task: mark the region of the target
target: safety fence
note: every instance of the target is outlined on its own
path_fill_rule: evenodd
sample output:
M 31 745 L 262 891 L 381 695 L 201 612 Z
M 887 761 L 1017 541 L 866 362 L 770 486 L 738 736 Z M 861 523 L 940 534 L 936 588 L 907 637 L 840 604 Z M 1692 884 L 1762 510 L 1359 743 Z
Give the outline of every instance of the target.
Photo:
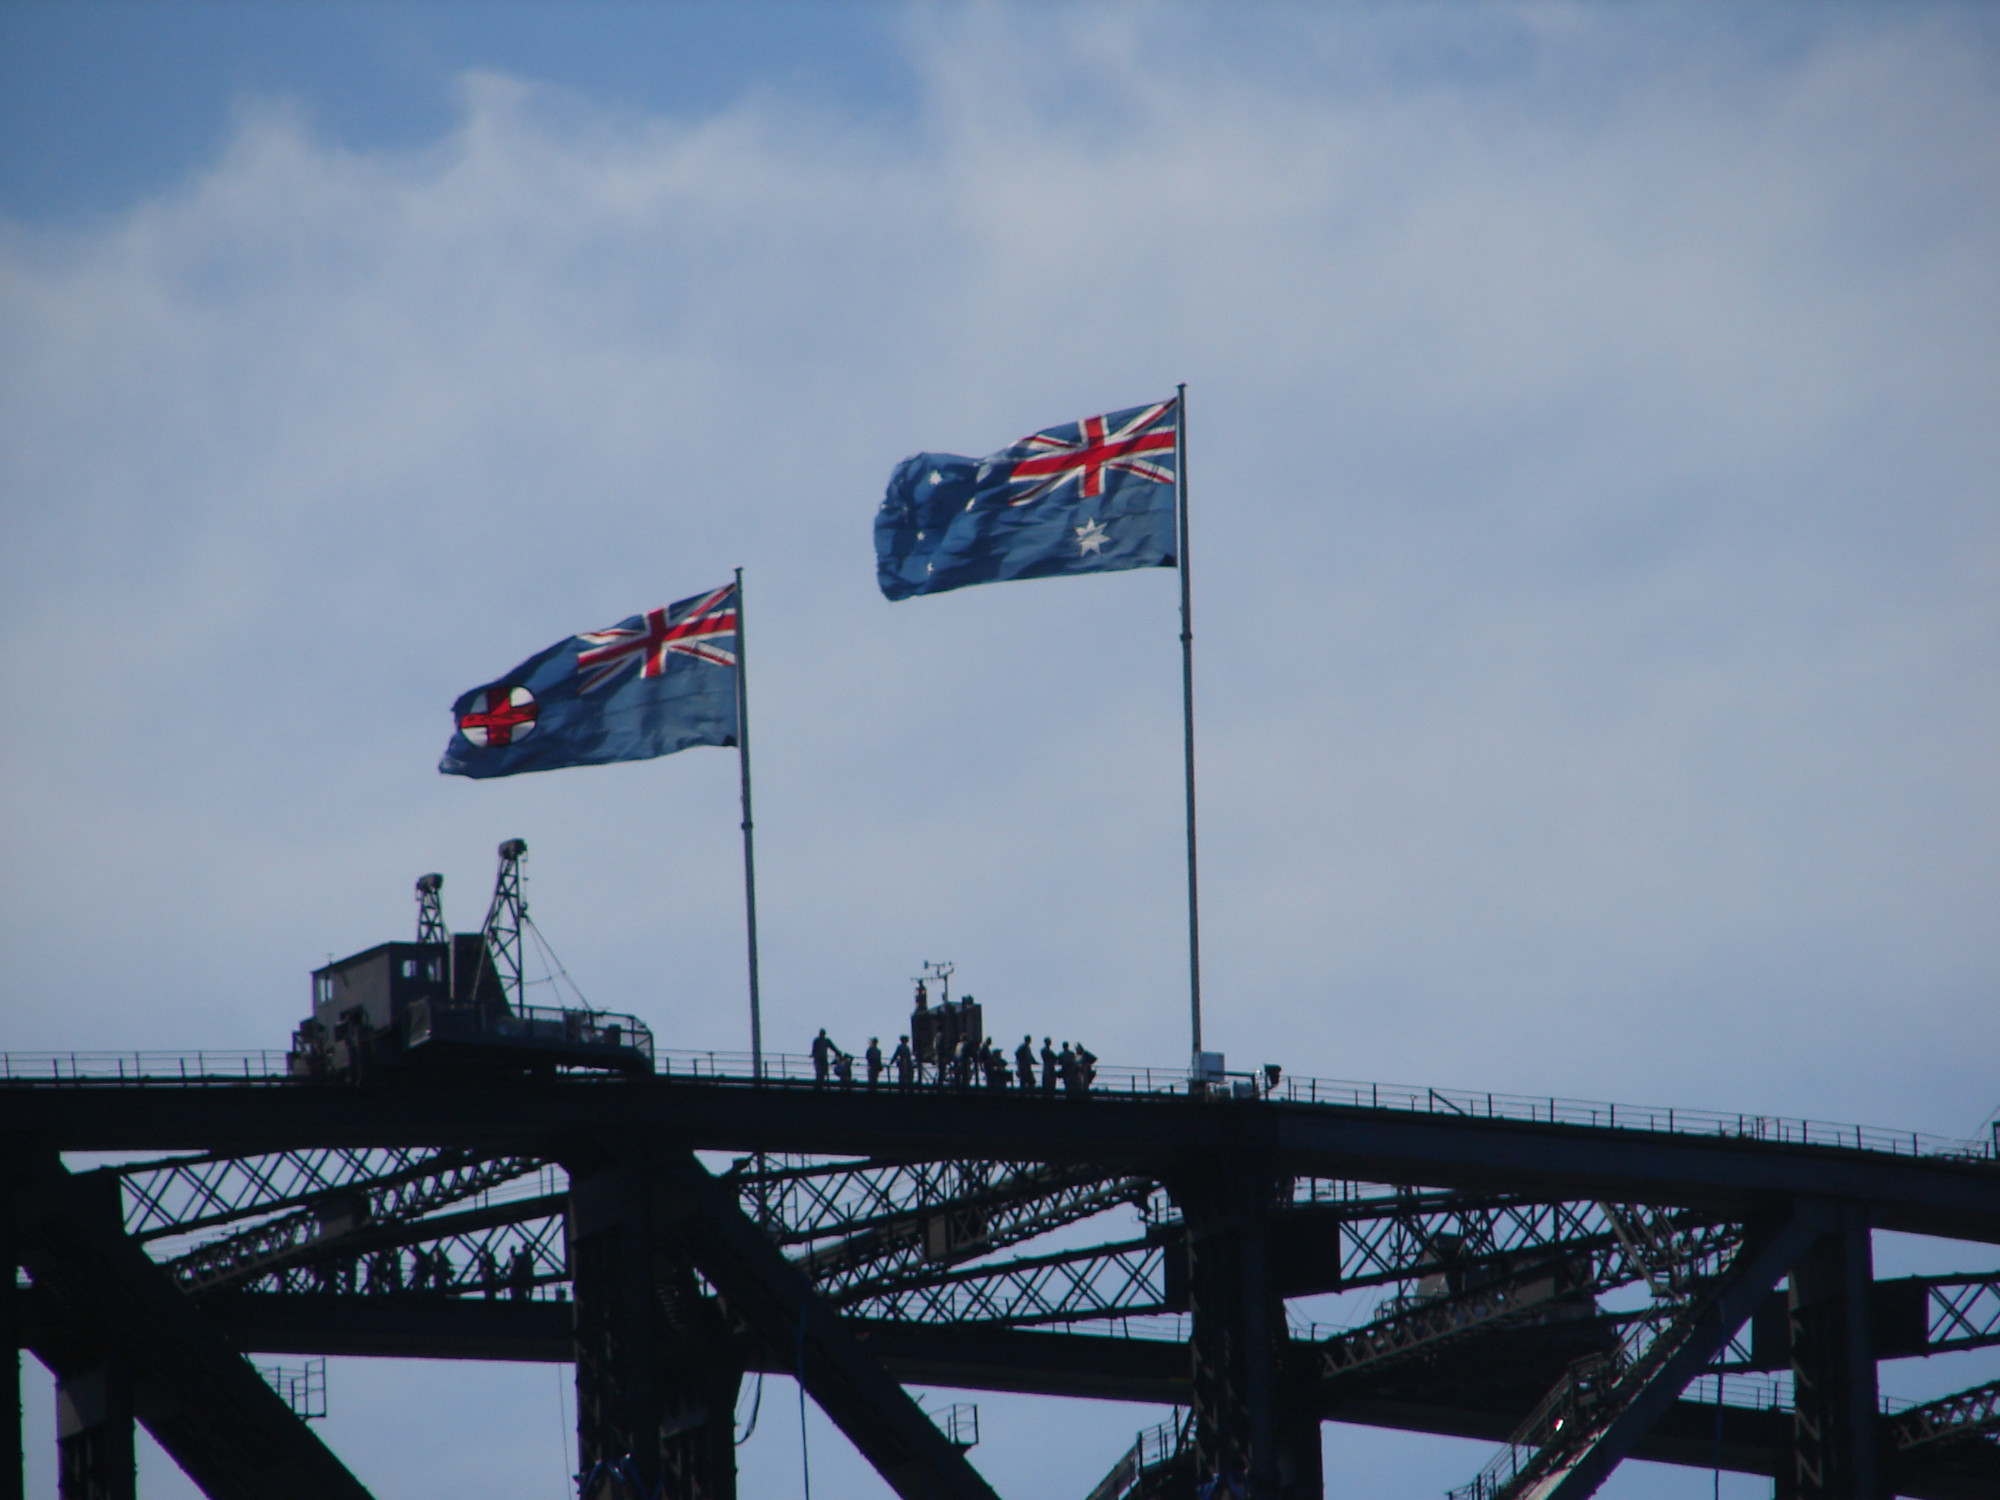
M 1073 1100 L 1101 1097 L 1277 1102 L 1466 1119 L 1506 1120 L 1527 1124 L 1646 1132 L 1857 1150 L 1901 1156 L 1984 1161 L 2000 1160 L 2000 1136 L 1975 1140 L 1792 1117 L 1309 1077 L 1284 1076 L 1276 1067 L 1249 1073 L 1193 1075 L 1185 1068 L 1093 1066 L 1088 1083 L 1037 1073 L 1037 1088 L 1024 1091 L 1008 1069 L 1004 1092 Z M 0 1084 L 282 1084 L 290 1082 L 285 1051 L 16 1052 L 0 1054 Z M 871 1083 L 866 1060 L 831 1058 L 823 1071 L 808 1054 L 765 1053 L 758 1072 L 746 1051 L 660 1049 L 654 1057 L 656 1076 L 739 1086 L 891 1091 L 901 1086 L 886 1063 Z M 941 1083 L 934 1068 L 919 1069 L 909 1087 L 922 1090 L 959 1089 L 969 1093 L 1001 1092 L 1000 1081 L 976 1075 L 963 1085 Z
M 288 1081 L 287 1052 L 267 1049 L 259 1050 L 32 1052 L 0 1053 L 0 1084 L 67 1082 L 151 1084 L 164 1083 L 282 1083 Z
M 1773 1143 L 1837 1147 L 1907 1156 L 1996 1160 L 1996 1138 L 1967 1140 L 1922 1133 L 1790 1117 L 1395 1084 L 1285 1076 L 1276 1068 L 1196 1077 L 1185 1068 L 1096 1066 L 1087 1090 L 1069 1088 L 1059 1076 L 1051 1086 L 1038 1075 L 1036 1093 L 1059 1097 L 1140 1096 L 1270 1101 L 1441 1116 L 1740 1139 Z M 830 1066 L 822 1077 L 809 1056 L 765 1053 L 760 1080 L 767 1085 L 884 1091 L 900 1087 L 886 1064 L 871 1085 L 866 1063 L 857 1059 L 845 1078 Z M 661 1051 L 655 1059 L 658 1073 L 707 1081 L 749 1084 L 757 1081 L 749 1052 Z M 911 1086 L 918 1089 L 956 1088 L 938 1081 L 934 1070 L 919 1070 Z M 967 1092 L 989 1091 L 985 1079 L 976 1077 L 964 1087 Z M 1006 1092 L 1024 1093 L 1015 1079 Z

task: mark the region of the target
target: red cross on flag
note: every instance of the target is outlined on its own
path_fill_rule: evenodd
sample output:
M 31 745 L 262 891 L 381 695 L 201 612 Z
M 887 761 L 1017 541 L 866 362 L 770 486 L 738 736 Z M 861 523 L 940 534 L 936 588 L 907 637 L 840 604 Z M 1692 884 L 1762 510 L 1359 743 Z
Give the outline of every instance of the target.
M 740 723 L 737 586 L 733 584 L 629 617 L 610 627 L 565 638 L 523 662 L 506 675 L 461 695 L 452 707 L 455 732 L 439 765 L 442 772 L 478 778 L 659 757 L 696 745 L 735 746 Z
M 523 685 L 510 688 L 490 688 L 476 693 L 470 709 L 458 719 L 459 730 L 471 744 L 480 747 L 510 745 L 532 733 L 538 716 L 538 709 L 532 692 Z

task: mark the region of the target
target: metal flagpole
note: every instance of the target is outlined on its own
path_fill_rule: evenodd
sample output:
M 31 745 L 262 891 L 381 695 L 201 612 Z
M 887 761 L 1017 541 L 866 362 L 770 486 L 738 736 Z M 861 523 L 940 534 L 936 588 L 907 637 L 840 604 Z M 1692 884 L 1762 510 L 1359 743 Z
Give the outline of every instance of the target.
M 1192 1052 L 1197 1062 L 1202 1049 L 1201 979 L 1197 866 L 1196 795 L 1190 571 L 1189 566 L 1189 519 L 1186 442 L 1186 384 L 1177 386 L 1176 443 L 1176 468 L 1178 531 L 1177 562 L 1180 579 L 1181 642 L 1183 674 L 1189 958 Z
M 740 773 L 748 967 L 753 1077 L 761 1080 L 763 1075 L 757 925 L 756 914 L 750 737 L 744 626 L 743 570 L 735 568 L 736 604 L 736 648 L 739 769 Z

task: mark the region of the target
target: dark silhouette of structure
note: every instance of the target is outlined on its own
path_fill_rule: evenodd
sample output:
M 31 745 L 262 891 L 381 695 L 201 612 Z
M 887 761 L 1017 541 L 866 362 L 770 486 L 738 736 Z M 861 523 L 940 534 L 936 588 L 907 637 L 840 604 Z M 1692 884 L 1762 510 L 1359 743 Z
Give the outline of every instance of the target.
M 2000 1243 L 2000 1165 L 1991 1151 L 1821 1126 L 1287 1080 L 1229 1079 L 1230 1088 L 1106 1067 L 1088 1096 L 813 1088 L 806 1059 L 781 1059 L 764 1082 L 679 1064 L 655 1077 L 442 1071 L 363 1084 L 286 1076 L 281 1063 L 188 1058 L 188 1071 L 10 1056 L 0 1094 L 7 1171 L 4 1234 L 30 1284 L 8 1283 L 7 1326 L 59 1377 L 64 1496 L 130 1495 L 132 1422 L 143 1422 L 211 1495 L 360 1496 L 362 1490 L 240 1352 L 451 1356 L 575 1362 L 585 1496 L 734 1494 L 733 1406 L 746 1370 L 795 1375 L 901 1496 L 988 1496 L 969 1459 L 904 1395 L 899 1382 L 1178 1404 L 1186 1417 L 1137 1443 L 1091 1496 L 1319 1495 L 1318 1423 L 1329 1419 L 1486 1438 L 1505 1445 L 1466 1497 L 1584 1496 L 1626 1456 L 1767 1474 L 1781 1496 L 1987 1497 L 2000 1492 L 2000 1388 L 1985 1387 L 1889 1416 L 1876 1399 L 1876 1361 L 2000 1343 L 2000 1277 L 1874 1278 L 1870 1229 Z M 1364 1325 L 1334 1331 L 1287 1326 L 1286 1299 L 1365 1286 L 1390 1292 Z M 60 1151 L 176 1152 L 173 1160 L 79 1174 L 63 1168 Z M 1088 1247 L 1033 1253 L 1040 1235 L 1100 1217 L 1120 1232 Z M 732 1171 L 707 1171 L 695 1151 L 741 1153 Z M 1605 1310 L 1620 1287 L 1645 1293 L 1639 1312 Z
M 967 1451 L 977 1431 L 961 1410 L 941 1429 L 902 1383 L 1174 1405 L 1079 1500 L 1314 1500 L 1323 1493 L 1318 1425 L 1330 1420 L 1486 1439 L 1499 1449 L 1458 1500 L 1580 1500 L 1628 1456 L 1770 1476 L 1778 1500 L 1992 1500 L 2000 1489 L 2000 1381 L 1891 1414 L 1878 1399 L 1877 1362 L 2000 1344 L 2000 1274 L 1877 1278 L 1873 1230 L 2000 1244 L 2000 1155 L 1993 1142 L 1947 1142 L 1804 1122 L 1229 1073 L 1208 1053 L 1199 1075 L 1106 1067 L 1076 1052 L 1059 1094 L 1054 1051 L 1018 1049 L 1019 1087 L 910 1088 L 909 1073 L 985 1043 L 976 1006 L 920 998 L 894 1088 L 818 1087 L 808 1058 L 663 1054 L 635 1067 L 635 1022 L 572 1009 L 540 1047 L 519 993 L 519 855 L 503 846 L 502 888 L 482 935 L 446 942 L 435 877 L 418 886 L 423 942 L 378 949 L 316 975 L 316 1013 L 293 1055 L 0 1056 L 0 1238 L 17 1273 L 0 1285 L 0 1323 L 56 1376 L 64 1500 L 125 1500 L 134 1493 L 133 1424 L 145 1426 L 211 1497 L 362 1500 L 366 1492 L 246 1356 L 433 1356 L 574 1363 L 583 1500 L 725 1500 L 735 1494 L 735 1404 L 747 1371 L 795 1377 L 904 1500 L 992 1500 Z M 1311 1328 L 1287 1315 L 1294 1299 L 1368 1288 L 1381 1298 L 1356 1327 Z M 73 1172 L 63 1152 L 149 1153 L 134 1165 Z M 7 1421 L 0 1471 L 19 1494 L 22 1435 Z M 697 1153 L 735 1157 L 717 1173 Z

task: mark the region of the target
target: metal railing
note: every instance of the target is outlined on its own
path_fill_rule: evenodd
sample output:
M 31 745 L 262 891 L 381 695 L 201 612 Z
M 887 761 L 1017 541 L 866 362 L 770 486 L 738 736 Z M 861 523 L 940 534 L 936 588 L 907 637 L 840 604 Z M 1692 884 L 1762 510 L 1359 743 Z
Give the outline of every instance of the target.
M 1487 1092 L 1309 1078 L 1288 1078 L 1265 1096 L 1290 1102 L 1547 1124 L 1745 1139 L 1775 1143 L 1841 1147 L 1901 1155 L 1996 1159 L 1995 1141 L 1959 1139 L 1858 1125 L 1767 1115 Z
M 287 1081 L 287 1051 L 264 1049 L 258 1050 L 31 1052 L 0 1053 L 0 1083 L 104 1082 L 142 1084 L 167 1082 L 276 1083 Z
M 1902 1156 L 1984 1161 L 2000 1160 L 2000 1137 L 1973 1140 L 1792 1117 L 1333 1079 L 1285 1076 L 1273 1084 L 1262 1072 L 1226 1074 L 1222 1083 L 1191 1079 L 1185 1068 L 1098 1066 L 1086 1096 L 1062 1088 L 1032 1095 L 1073 1102 L 1083 1096 L 1275 1102 L 1594 1129 L 1612 1129 L 1866 1151 Z M 286 1080 L 286 1052 L 266 1051 L 19 1052 L 0 1054 L 0 1086 L 10 1083 L 278 1083 Z M 857 1059 L 850 1079 L 818 1078 L 810 1056 L 766 1052 L 761 1078 L 754 1077 L 748 1051 L 658 1049 L 653 1056 L 656 1076 L 747 1086 L 812 1087 L 853 1092 L 890 1092 L 900 1088 L 887 1068 L 872 1086 Z M 912 1090 L 996 1093 L 982 1078 L 964 1088 L 922 1080 Z M 1028 1092 L 1011 1082 L 1003 1092 L 1017 1098 Z
M 926 1413 L 946 1440 L 963 1452 L 979 1444 L 979 1425 L 978 1408 L 975 1403 L 959 1402 Z
M 312 1357 L 297 1365 L 255 1363 L 256 1371 L 301 1419 L 310 1420 L 324 1419 L 327 1414 L 326 1367 L 325 1357 Z
M 1984 1160 L 2000 1160 L 2000 1138 L 1969 1140 L 1859 1125 L 1779 1116 L 1407 1085 L 1286 1076 L 1271 1084 L 1262 1072 L 1224 1074 L 1224 1086 L 1192 1080 L 1186 1069 L 1099 1065 L 1089 1096 L 1243 1099 L 1589 1128 L 1630 1130 L 1861 1150 L 1899 1155 Z M 749 1052 L 663 1050 L 656 1055 L 656 1070 L 663 1075 L 730 1083 L 753 1083 Z M 870 1088 L 864 1068 L 857 1065 L 850 1081 L 816 1078 L 811 1058 L 802 1055 L 765 1053 L 762 1080 L 766 1085 L 805 1086 L 864 1092 Z M 963 1089 L 927 1080 L 911 1085 L 917 1091 L 991 1092 L 982 1079 Z M 879 1093 L 899 1088 L 887 1071 L 871 1086 Z M 1004 1092 L 1018 1097 L 1026 1091 L 1013 1083 Z M 1071 1097 L 1059 1086 L 1052 1098 Z
M 1124 1500 L 1138 1488 L 1147 1475 L 1180 1456 L 1191 1439 L 1192 1410 L 1177 1410 L 1171 1419 L 1136 1433 L 1135 1443 L 1090 1493 L 1086 1500 Z
M 1790 1372 L 1768 1373 L 1709 1372 L 1697 1376 L 1680 1393 L 1680 1400 L 1710 1405 L 1718 1404 L 1738 1409 L 1790 1411 L 1793 1404 L 1792 1382 Z
M 1467 1485 L 1448 1491 L 1448 1500 L 1500 1500 L 1533 1476 L 1556 1442 L 1568 1443 L 1587 1432 L 1591 1411 L 1602 1404 L 1626 1372 L 1625 1348 L 1586 1357 L 1573 1362 L 1558 1381 L 1513 1432 L 1502 1447 Z

